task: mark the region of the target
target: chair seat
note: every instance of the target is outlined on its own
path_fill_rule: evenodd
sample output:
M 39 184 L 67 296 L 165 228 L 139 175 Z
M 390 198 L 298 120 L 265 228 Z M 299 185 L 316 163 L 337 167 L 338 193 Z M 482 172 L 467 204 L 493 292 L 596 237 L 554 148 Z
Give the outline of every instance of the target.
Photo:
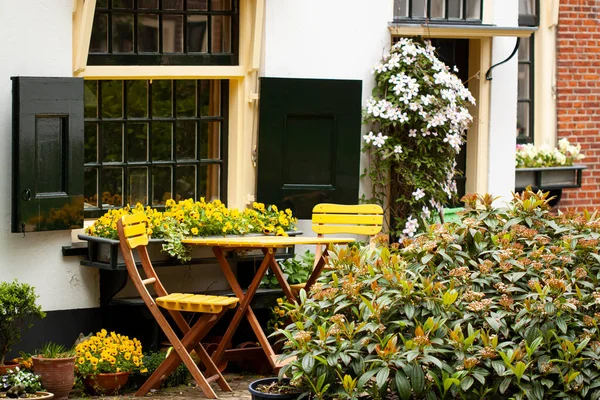
M 237 304 L 239 300 L 237 297 L 219 296 L 203 295 L 184 293 L 172 293 L 166 296 L 155 298 L 156 304 L 163 308 L 173 310 L 194 312 L 211 313 L 216 314 L 221 313 L 224 308 L 234 308 Z

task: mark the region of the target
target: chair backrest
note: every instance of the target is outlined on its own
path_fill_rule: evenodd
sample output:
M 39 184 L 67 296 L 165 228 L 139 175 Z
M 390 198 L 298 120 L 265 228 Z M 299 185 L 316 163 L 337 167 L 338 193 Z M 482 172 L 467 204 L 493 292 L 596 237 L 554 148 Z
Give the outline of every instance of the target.
M 378 205 L 372 204 L 354 205 L 324 204 L 318 204 L 313 208 L 312 221 L 312 228 L 314 232 L 320 235 L 327 234 L 344 234 L 375 235 L 381 231 L 383 222 L 383 209 Z
M 140 212 L 130 215 L 125 215 L 118 220 L 117 227 L 120 243 L 121 250 L 129 276 L 137 290 L 147 304 L 153 303 L 151 296 L 146 287 L 148 285 L 152 285 L 157 296 L 164 296 L 168 294 L 158 277 L 148 255 L 147 247 L 149 240 L 147 232 L 147 218 L 144 213 Z M 136 265 L 132 250 L 137 250 L 142 266 L 143 271 L 146 278 L 143 279 Z
M 123 226 L 123 233 L 124 239 L 130 249 L 133 249 L 141 245 L 148 245 L 147 224 L 147 216 L 143 213 L 139 212 L 131 215 L 125 215 L 120 219 Z

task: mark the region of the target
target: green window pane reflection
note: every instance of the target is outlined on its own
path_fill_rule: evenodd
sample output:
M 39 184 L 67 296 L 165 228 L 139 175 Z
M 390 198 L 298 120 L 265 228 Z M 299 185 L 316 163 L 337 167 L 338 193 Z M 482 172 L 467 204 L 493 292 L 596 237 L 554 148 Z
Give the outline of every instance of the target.
M 104 168 L 102 171 L 102 185 L 101 189 L 102 197 L 101 199 L 103 208 L 107 208 L 111 206 L 115 206 L 120 207 L 124 206 L 123 201 L 123 168 Z
M 127 117 L 148 117 L 148 97 L 147 80 L 133 80 L 131 81 L 127 81 L 126 85 L 127 91 Z
M 172 117 L 172 91 L 173 81 L 167 80 L 155 80 L 151 82 L 152 98 L 152 111 L 153 117 Z
M 112 81 L 101 81 L 102 99 L 101 103 L 102 107 L 102 118 L 123 118 L 123 81 L 114 80 Z
M 176 83 L 177 116 L 178 117 L 191 117 L 196 116 L 196 110 L 197 106 L 196 99 L 196 80 L 177 80 Z
M 152 161 L 168 161 L 172 159 L 172 155 L 173 123 L 169 122 L 154 122 L 152 125 Z
M 152 205 L 164 205 L 168 199 L 172 198 L 172 167 L 154 167 L 152 171 Z
M 98 140 L 98 124 L 91 122 L 87 122 L 89 123 L 85 123 L 84 132 L 84 163 L 94 163 L 98 161 L 98 150 L 97 146 Z
M 98 114 L 97 113 L 98 98 L 97 93 L 97 88 L 98 84 L 97 81 L 85 81 L 84 90 L 84 118 L 97 118 Z
M 176 169 L 177 178 L 175 191 L 176 195 L 175 199 L 179 201 L 191 198 L 196 199 L 196 166 L 178 166 Z
M 177 160 L 196 160 L 196 148 L 197 144 L 196 139 L 196 129 L 197 123 L 194 121 L 181 121 L 176 123 L 176 156 Z
M 102 131 L 103 153 L 102 160 L 105 162 L 123 162 L 123 124 L 111 122 L 109 123 L 102 123 Z
M 148 137 L 148 123 L 129 123 L 127 126 L 127 161 L 147 161 Z

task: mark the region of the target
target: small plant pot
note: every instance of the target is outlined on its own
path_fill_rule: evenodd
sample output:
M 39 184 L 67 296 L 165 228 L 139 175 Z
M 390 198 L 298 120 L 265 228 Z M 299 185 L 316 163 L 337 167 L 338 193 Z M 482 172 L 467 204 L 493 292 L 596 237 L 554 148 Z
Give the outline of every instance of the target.
M 75 382 L 74 375 L 75 357 L 59 358 L 46 358 L 35 355 L 32 359 L 34 372 L 39 375 L 43 387 L 53 393 L 56 400 L 66 400 Z
M 91 394 L 102 395 L 116 395 L 121 388 L 127 383 L 130 373 L 128 372 L 120 372 L 116 373 L 101 373 L 94 375 L 89 375 L 84 378 L 84 383 L 86 387 Z
M 265 378 L 254 381 L 249 384 L 249 391 L 251 394 L 253 400 L 273 400 L 277 399 L 286 400 L 295 400 L 299 398 L 302 393 L 281 394 L 275 393 L 265 393 L 257 390 L 258 387 L 262 385 L 269 385 L 274 382 L 278 382 L 280 380 L 276 377 L 269 378 Z M 289 385 L 290 379 L 284 378 L 281 382 L 286 385 Z

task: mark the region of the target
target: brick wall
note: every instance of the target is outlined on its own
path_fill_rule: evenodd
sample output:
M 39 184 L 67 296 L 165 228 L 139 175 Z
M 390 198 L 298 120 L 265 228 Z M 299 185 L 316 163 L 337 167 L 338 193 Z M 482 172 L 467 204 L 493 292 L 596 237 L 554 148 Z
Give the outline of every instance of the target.
M 600 60 L 600 2 L 596 0 L 560 0 L 557 46 L 557 98 L 558 138 L 568 137 L 571 142 L 579 142 L 586 157 L 583 161 L 589 168 L 583 172 L 583 184 L 581 189 L 564 189 L 560 209 L 568 208 L 589 209 L 600 208 Z

